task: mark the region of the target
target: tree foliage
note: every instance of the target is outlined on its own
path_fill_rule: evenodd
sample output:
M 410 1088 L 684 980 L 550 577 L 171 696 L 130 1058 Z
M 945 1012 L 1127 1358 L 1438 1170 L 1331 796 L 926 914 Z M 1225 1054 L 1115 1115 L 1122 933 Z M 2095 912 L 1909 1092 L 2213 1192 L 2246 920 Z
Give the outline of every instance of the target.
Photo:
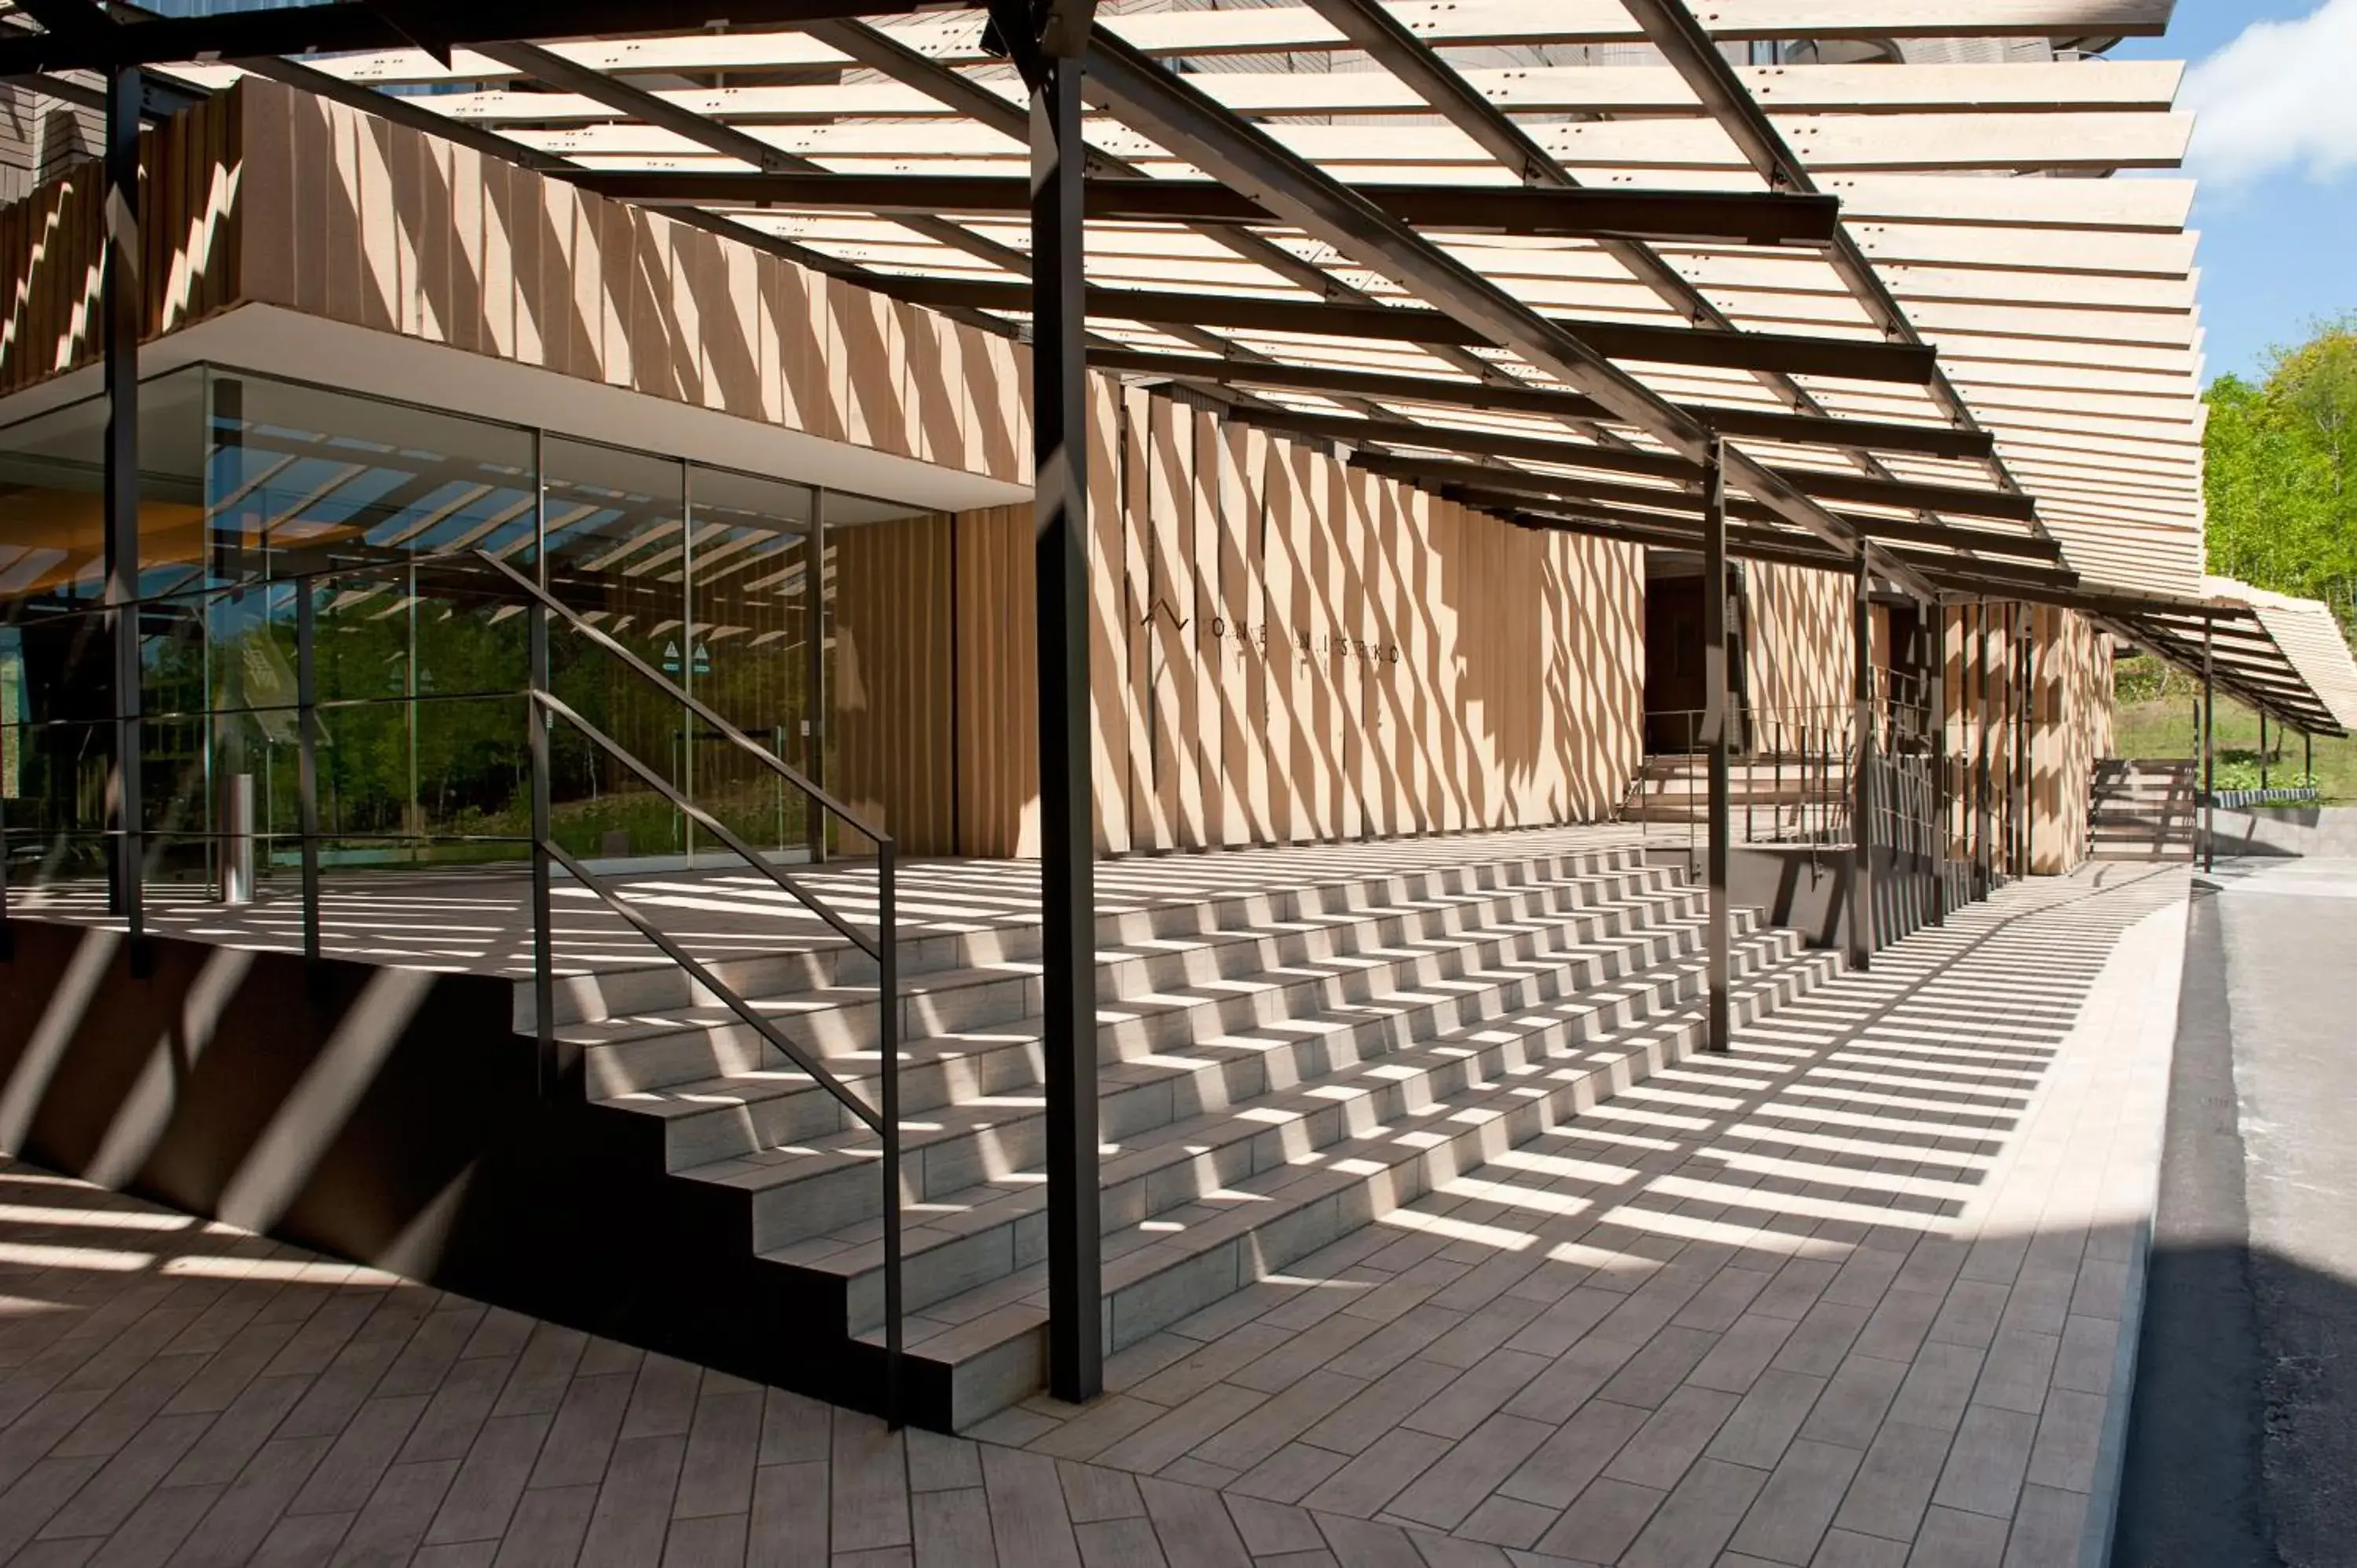
M 2357 313 L 2321 325 L 2308 342 L 2273 352 L 2266 377 L 2255 383 L 2233 375 L 2221 377 L 2207 392 L 2207 536 L 2210 570 L 2273 590 L 2321 600 L 2332 606 L 2347 630 L 2357 629 Z

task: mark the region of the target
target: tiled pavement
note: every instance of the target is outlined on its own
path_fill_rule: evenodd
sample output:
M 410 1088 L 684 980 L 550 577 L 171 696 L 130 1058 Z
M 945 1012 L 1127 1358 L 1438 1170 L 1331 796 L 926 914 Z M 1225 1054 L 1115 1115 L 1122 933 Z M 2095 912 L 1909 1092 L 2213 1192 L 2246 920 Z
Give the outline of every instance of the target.
M 1082 1411 L 1037 1399 L 961 1440 L 912 1433 L 208 1225 L 20 1166 L 0 1170 L 0 1557 L 29 1563 L 813 1563 L 844 1568 L 1253 1563 L 1419 1568 L 1503 1563 L 2069 1565 L 2101 1541 L 2157 1162 L 2183 929 L 2184 872 L 2119 865 L 2007 890 L 1742 1036 L 1732 1057 L 1677 1066 L 1365 1231 L 1114 1358 L 1109 1397 Z

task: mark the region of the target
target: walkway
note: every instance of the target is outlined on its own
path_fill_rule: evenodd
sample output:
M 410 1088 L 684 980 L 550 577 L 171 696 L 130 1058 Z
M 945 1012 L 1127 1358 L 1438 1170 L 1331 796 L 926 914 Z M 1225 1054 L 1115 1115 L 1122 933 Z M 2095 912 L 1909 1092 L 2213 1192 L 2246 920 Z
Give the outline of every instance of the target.
M 1082 1411 L 1036 1399 L 961 1440 L 912 1433 L 341 1265 L 22 1168 L 0 1171 L 0 1551 L 25 1563 L 218 1563 L 1007 1564 L 1452 1568 L 1458 1564 L 2071 1564 L 2104 1531 L 2124 1412 L 2122 1320 L 2132 1319 L 2153 1192 L 2184 929 L 2184 872 L 2119 866 L 2007 890 L 1746 1035 L 1729 1058 L 1670 1068 L 1544 1139 L 1114 1359 L 1110 1396 Z

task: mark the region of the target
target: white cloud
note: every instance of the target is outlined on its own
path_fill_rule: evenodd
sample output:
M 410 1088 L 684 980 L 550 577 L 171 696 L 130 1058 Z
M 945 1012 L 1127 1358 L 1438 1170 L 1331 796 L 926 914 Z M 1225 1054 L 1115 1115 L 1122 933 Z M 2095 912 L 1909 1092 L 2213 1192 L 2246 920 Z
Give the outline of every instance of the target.
M 2325 0 L 2313 13 L 2295 20 L 2256 22 L 2188 73 L 2180 102 L 2199 114 L 2190 161 L 2205 178 L 2231 185 L 2245 182 L 2284 168 L 2298 168 L 2320 183 L 2357 168 L 2357 0 Z

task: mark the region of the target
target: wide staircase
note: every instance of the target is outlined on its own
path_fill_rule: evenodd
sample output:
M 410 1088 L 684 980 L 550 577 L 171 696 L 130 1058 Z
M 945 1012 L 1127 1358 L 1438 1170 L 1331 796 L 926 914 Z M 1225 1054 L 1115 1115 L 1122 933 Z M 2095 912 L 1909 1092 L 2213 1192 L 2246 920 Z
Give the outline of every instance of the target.
M 1342 873 L 1303 886 L 1137 908 L 1097 919 L 1104 1335 L 1114 1351 L 1350 1233 L 1699 1047 L 1705 931 L 1703 897 L 1676 868 L 1648 865 L 1638 843 L 1515 854 L 1493 839 L 1470 864 Z M 781 1355 L 768 1375 L 871 1405 L 885 1314 L 878 1139 L 737 1018 L 701 1002 L 680 969 L 656 964 L 570 981 L 558 995 L 559 1036 L 579 1047 L 595 1112 L 649 1131 L 618 1142 L 660 1151 L 671 1191 L 737 1213 Z M 959 1428 L 1032 1393 L 1045 1382 L 1046 1200 L 1037 925 L 920 936 L 902 943 L 902 1102 L 909 1417 Z M 716 964 L 723 979 L 863 1093 L 873 1094 L 878 1064 L 873 960 L 846 946 Z M 1752 1021 L 1835 973 L 1839 961 L 1742 911 L 1734 929 L 1735 1017 Z
M 2093 858 L 2103 860 L 2191 860 L 2197 849 L 2200 797 L 2198 763 L 2190 759 L 2105 759 L 2098 761 L 2092 771 L 2088 846 Z
M 1849 812 L 1849 763 L 1845 756 L 1755 754 L 1729 759 L 1731 825 L 1738 843 L 1835 843 L 1847 840 Z M 1706 755 L 1674 752 L 1647 755 L 1624 797 L 1620 819 L 1630 822 L 1695 824 L 1708 821 L 1708 774 Z

